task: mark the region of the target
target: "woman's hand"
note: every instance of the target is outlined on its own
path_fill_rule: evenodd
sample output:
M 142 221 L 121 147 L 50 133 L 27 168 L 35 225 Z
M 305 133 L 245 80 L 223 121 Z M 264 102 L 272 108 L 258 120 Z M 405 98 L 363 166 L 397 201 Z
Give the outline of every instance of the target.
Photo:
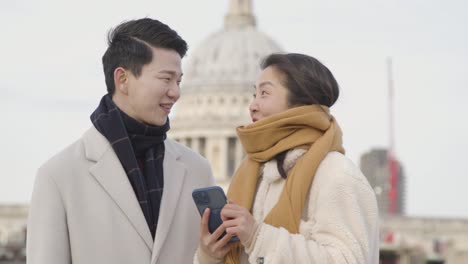
M 255 225 L 256 223 L 251 213 L 247 209 L 240 206 L 231 201 L 226 205 L 225 205 L 221 212 L 221 217 L 223 221 L 223 225 L 226 229 L 227 234 L 232 236 L 236 235 L 244 246 L 251 241 L 251 239 L 254 234 L 256 226 Z
M 229 251 L 232 247 L 234 243 L 227 244 L 233 235 L 227 234 L 222 238 L 218 240 L 219 237 L 223 234 L 226 229 L 223 224 L 218 227 L 213 233 L 210 233 L 208 229 L 208 223 L 210 214 L 210 210 L 208 207 L 204 212 L 201 220 L 200 247 L 204 254 L 218 259 L 223 258 Z

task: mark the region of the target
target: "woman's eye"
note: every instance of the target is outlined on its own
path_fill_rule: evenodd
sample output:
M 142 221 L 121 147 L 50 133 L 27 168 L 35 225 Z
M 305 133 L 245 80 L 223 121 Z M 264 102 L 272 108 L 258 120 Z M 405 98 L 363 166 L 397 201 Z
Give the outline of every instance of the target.
M 261 91 L 261 95 L 266 95 L 266 91 Z

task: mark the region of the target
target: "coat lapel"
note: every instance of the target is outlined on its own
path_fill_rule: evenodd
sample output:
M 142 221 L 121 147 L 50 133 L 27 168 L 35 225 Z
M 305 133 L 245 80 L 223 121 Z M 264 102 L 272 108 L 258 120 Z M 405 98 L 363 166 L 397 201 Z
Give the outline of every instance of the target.
M 142 211 L 126 174 L 117 156 L 106 139 L 93 127 L 85 134 L 84 139 L 87 159 L 96 162 L 90 168 L 90 172 L 119 207 L 132 225 L 147 245 L 150 251 L 153 246 L 153 242 L 150 231 Z
M 166 239 L 171 229 L 171 224 L 176 211 L 186 172 L 185 165 L 179 160 L 180 154 L 173 147 L 172 143 L 168 140 L 166 140 L 165 145 L 166 149 L 163 163 L 164 177 L 164 187 L 158 223 L 152 255 L 152 259 L 151 263 L 155 264 L 160 254 L 160 250 Z

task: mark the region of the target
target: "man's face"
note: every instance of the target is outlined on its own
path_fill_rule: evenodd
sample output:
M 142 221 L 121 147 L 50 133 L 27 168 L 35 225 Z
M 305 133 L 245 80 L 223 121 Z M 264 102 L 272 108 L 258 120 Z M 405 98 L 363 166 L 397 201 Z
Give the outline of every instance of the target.
M 152 47 L 153 54 L 153 58 L 152 62 L 142 67 L 141 75 L 137 78 L 128 70 L 128 77 L 126 103 L 126 109 L 124 110 L 128 115 L 142 123 L 158 126 L 164 125 L 166 122 L 171 109 L 180 96 L 180 89 L 179 85 L 182 77 L 181 58 L 179 54 L 173 50 Z

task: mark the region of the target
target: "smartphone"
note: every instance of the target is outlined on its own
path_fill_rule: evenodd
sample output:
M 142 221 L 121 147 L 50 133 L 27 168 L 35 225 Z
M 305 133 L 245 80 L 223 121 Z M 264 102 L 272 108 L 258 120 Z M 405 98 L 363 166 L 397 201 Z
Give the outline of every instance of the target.
M 223 222 L 221 218 L 220 213 L 225 204 L 227 204 L 227 199 L 222 188 L 218 186 L 207 187 L 193 190 L 192 195 L 194 201 L 201 216 L 202 216 L 205 209 L 208 208 L 211 210 L 208 223 L 208 228 L 210 233 L 213 233 Z M 235 242 L 240 240 L 235 236 L 230 239 L 229 243 L 230 242 Z M 227 234 L 225 231 L 218 240 Z

